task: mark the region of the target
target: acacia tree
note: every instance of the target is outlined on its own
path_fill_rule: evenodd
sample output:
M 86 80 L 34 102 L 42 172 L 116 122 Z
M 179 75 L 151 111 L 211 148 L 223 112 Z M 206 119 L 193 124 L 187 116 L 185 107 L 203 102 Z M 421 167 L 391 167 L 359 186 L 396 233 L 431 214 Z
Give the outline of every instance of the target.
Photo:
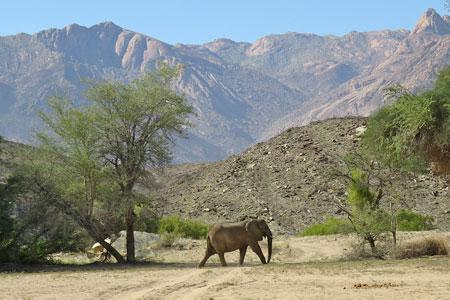
M 67 98 L 54 97 L 49 100 L 50 113 L 41 113 L 42 120 L 46 123 L 51 134 L 43 133 L 37 134 L 41 143 L 39 147 L 25 155 L 28 159 L 23 162 L 24 174 L 30 177 L 34 188 L 34 193 L 70 217 L 79 225 L 86 230 L 93 239 L 98 242 L 114 256 L 118 262 L 125 262 L 124 258 L 108 243 L 103 240 L 111 234 L 111 230 L 104 226 L 105 220 L 98 219 L 98 213 L 101 209 L 101 205 L 108 201 L 115 201 L 115 192 L 109 179 L 110 170 L 102 162 L 99 153 L 100 148 L 99 135 L 98 131 L 94 125 L 94 116 L 90 107 L 84 108 L 76 108 Z
M 193 108 L 185 103 L 184 97 L 175 92 L 171 87 L 171 83 L 179 75 L 180 67 L 171 68 L 163 63 L 156 72 L 147 75 L 128 84 L 108 82 L 94 85 L 87 91 L 87 97 L 92 103 L 92 112 L 94 116 L 94 125 L 98 134 L 99 149 L 98 153 L 104 163 L 112 168 L 112 178 L 119 188 L 122 202 L 126 208 L 125 218 L 127 235 L 126 239 L 127 261 L 132 263 L 135 259 L 134 238 L 133 232 L 135 219 L 133 189 L 140 178 L 145 175 L 147 169 L 164 165 L 171 160 L 170 147 L 176 136 L 183 136 L 184 130 L 189 123 L 187 119 Z
M 450 175 L 450 67 L 446 67 L 439 74 L 435 85 L 433 89 L 417 94 L 413 93 L 398 85 L 387 88 L 387 94 L 395 99 L 394 103 L 382 108 L 369 118 L 367 128 L 362 140 L 364 147 L 370 155 L 388 166 L 402 170 L 424 172 L 429 166 L 438 174 L 445 176 Z
M 393 197 L 388 197 L 387 192 L 390 185 L 389 177 L 391 175 L 388 170 L 382 168 L 380 164 L 368 161 L 363 155 L 355 154 L 344 158 L 342 169 L 335 169 L 333 172 L 333 177 L 343 179 L 347 187 L 347 197 L 344 203 L 339 200 L 335 202 L 341 211 L 346 214 L 354 230 L 363 240 L 369 244 L 373 255 L 381 257 L 377 252 L 376 242 L 381 233 L 392 232 L 394 245 L 396 241 L 396 214 L 398 206 Z M 389 211 L 385 209 L 389 207 Z
M 103 240 L 108 230 L 98 218 L 102 205 L 112 208 L 111 214 L 124 217 L 127 235 L 127 262 L 135 261 L 134 237 L 135 207 L 135 197 L 133 189 L 140 178 L 145 175 L 148 168 L 164 166 L 172 158 L 170 149 L 175 137 L 184 134 L 184 130 L 189 123 L 187 118 L 193 109 L 185 103 L 184 98 L 171 89 L 171 83 L 181 71 L 179 67 L 173 68 L 163 64 L 154 72 L 128 83 L 109 82 L 92 84 L 87 92 L 88 106 L 77 108 L 67 100 L 55 98 L 50 101 L 51 114 L 40 114 L 52 133 L 38 135 L 42 145 L 40 159 L 52 163 L 48 164 L 40 164 L 36 181 L 53 204 L 69 215 L 120 262 L 124 261 L 120 254 L 110 245 Z
M 392 104 L 384 107 L 369 118 L 366 130 L 361 141 L 365 155 L 354 154 L 351 160 L 344 161 L 347 169 L 336 173 L 339 177 L 344 178 L 348 186 L 347 190 L 348 195 L 346 204 L 338 202 L 340 209 L 346 213 L 356 232 L 362 236 L 370 245 L 373 253 L 377 253 L 375 243 L 377 236 L 383 232 L 392 231 L 394 247 L 396 243 L 397 215 L 401 205 L 407 206 L 398 195 L 398 191 L 390 190 L 387 198 L 386 188 L 391 187 L 389 177 L 409 174 L 401 171 L 425 171 L 429 165 L 437 173 L 445 176 L 450 173 L 450 67 L 446 67 L 439 74 L 434 88 L 419 94 L 415 94 L 398 85 L 387 88 L 387 95 L 397 100 Z

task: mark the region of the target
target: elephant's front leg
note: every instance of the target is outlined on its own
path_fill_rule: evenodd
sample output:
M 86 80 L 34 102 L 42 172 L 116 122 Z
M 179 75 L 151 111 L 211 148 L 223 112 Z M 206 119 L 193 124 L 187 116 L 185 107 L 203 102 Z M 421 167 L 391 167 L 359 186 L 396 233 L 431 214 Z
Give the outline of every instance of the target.
M 243 265 L 244 260 L 248 246 L 249 245 L 247 245 L 243 246 L 243 247 L 239 249 L 240 253 L 240 257 L 239 264 L 242 265 Z
M 253 251 L 257 254 L 263 264 L 266 264 L 266 260 L 258 243 L 256 241 L 251 243 L 250 242 L 250 246 Z

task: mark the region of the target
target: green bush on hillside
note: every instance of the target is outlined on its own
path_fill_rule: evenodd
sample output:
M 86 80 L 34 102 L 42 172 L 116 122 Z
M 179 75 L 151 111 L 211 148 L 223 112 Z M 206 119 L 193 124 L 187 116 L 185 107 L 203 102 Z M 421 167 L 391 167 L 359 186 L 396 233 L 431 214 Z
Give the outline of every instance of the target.
M 423 215 L 404 209 L 399 211 L 397 218 L 397 226 L 398 230 L 403 231 L 421 231 L 434 229 L 436 227 L 433 225 L 434 219 L 430 216 Z
M 305 236 L 329 235 L 336 234 L 346 234 L 353 233 L 354 229 L 349 220 L 335 217 L 329 217 L 322 223 L 314 224 L 306 228 L 300 235 Z M 397 215 L 397 229 L 400 231 L 423 231 L 435 229 L 433 217 L 421 214 L 405 209 L 401 209 Z
M 334 217 L 329 217 L 322 223 L 314 224 L 306 228 L 301 234 L 301 236 L 327 235 L 336 234 L 346 234 L 354 232 L 354 228 L 348 220 Z
M 432 89 L 421 93 L 415 94 L 398 85 L 389 87 L 387 91 L 387 95 L 397 100 L 389 105 L 384 106 L 369 118 L 366 130 L 362 138 L 363 146 L 369 154 L 373 155 L 375 159 L 391 167 L 398 168 L 405 171 L 426 172 L 427 168 L 432 166 L 434 171 L 439 174 L 450 174 L 450 162 L 447 155 L 450 149 L 450 66 L 447 66 L 439 72 L 435 85 Z
M 158 224 L 158 232 L 161 234 L 167 233 L 171 233 L 175 234 L 180 237 L 196 239 L 202 239 L 206 237 L 209 227 L 207 224 L 198 221 L 183 219 L 177 216 L 170 216 L 159 219 Z

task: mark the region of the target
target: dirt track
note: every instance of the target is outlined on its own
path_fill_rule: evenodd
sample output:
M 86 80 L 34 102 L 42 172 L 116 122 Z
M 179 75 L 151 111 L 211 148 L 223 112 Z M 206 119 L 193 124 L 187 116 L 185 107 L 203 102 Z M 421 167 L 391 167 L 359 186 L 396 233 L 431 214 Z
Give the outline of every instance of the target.
M 246 258 L 246 264 L 243 268 L 236 265 L 238 253 L 231 253 L 226 256 L 230 266 L 226 268 L 219 267 L 216 258 L 203 269 L 196 269 L 196 261 L 200 258 L 203 247 L 195 247 L 189 250 L 165 250 L 161 260 L 167 261 L 172 260 L 178 263 L 147 264 L 134 266 L 119 266 L 114 264 L 86 266 L 59 266 L 42 269 L 33 269 L 28 273 L 0 273 L 0 299 L 350 299 L 450 299 L 450 256 L 407 260 L 331 261 L 345 252 L 346 238 L 327 237 L 323 238 L 295 238 L 277 242 L 273 262 L 268 265 L 259 264 L 255 255 L 250 252 Z M 317 262 L 299 262 L 302 258 L 315 259 Z M 310 248 L 314 244 L 316 249 Z

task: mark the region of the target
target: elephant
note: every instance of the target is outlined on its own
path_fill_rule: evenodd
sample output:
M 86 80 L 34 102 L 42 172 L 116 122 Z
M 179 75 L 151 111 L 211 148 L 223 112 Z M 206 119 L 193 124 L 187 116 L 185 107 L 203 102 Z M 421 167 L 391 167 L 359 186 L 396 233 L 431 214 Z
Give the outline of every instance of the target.
M 263 264 L 266 264 L 266 260 L 257 241 L 262 241 L 265 236 L 268 241 L 268 256 L 267 263 L 270 263 L 272 252 L 272 234 L 268 225 L 264 220 L 253 219 L 236 223 L 221 223 L 213 225 L 208 234 L 207 239 L 207 248 L 204 257 L 198 266 L 200 268 L 204 266 L 209 257 L 217 253 L 219 257 L 222 267 L 227 265 L 224 257 L 224 253 L 234 251 L 239 249 L 240 253 L 240 257 L 239 264 L 242 266 L 248 246 L 257 254 Z

